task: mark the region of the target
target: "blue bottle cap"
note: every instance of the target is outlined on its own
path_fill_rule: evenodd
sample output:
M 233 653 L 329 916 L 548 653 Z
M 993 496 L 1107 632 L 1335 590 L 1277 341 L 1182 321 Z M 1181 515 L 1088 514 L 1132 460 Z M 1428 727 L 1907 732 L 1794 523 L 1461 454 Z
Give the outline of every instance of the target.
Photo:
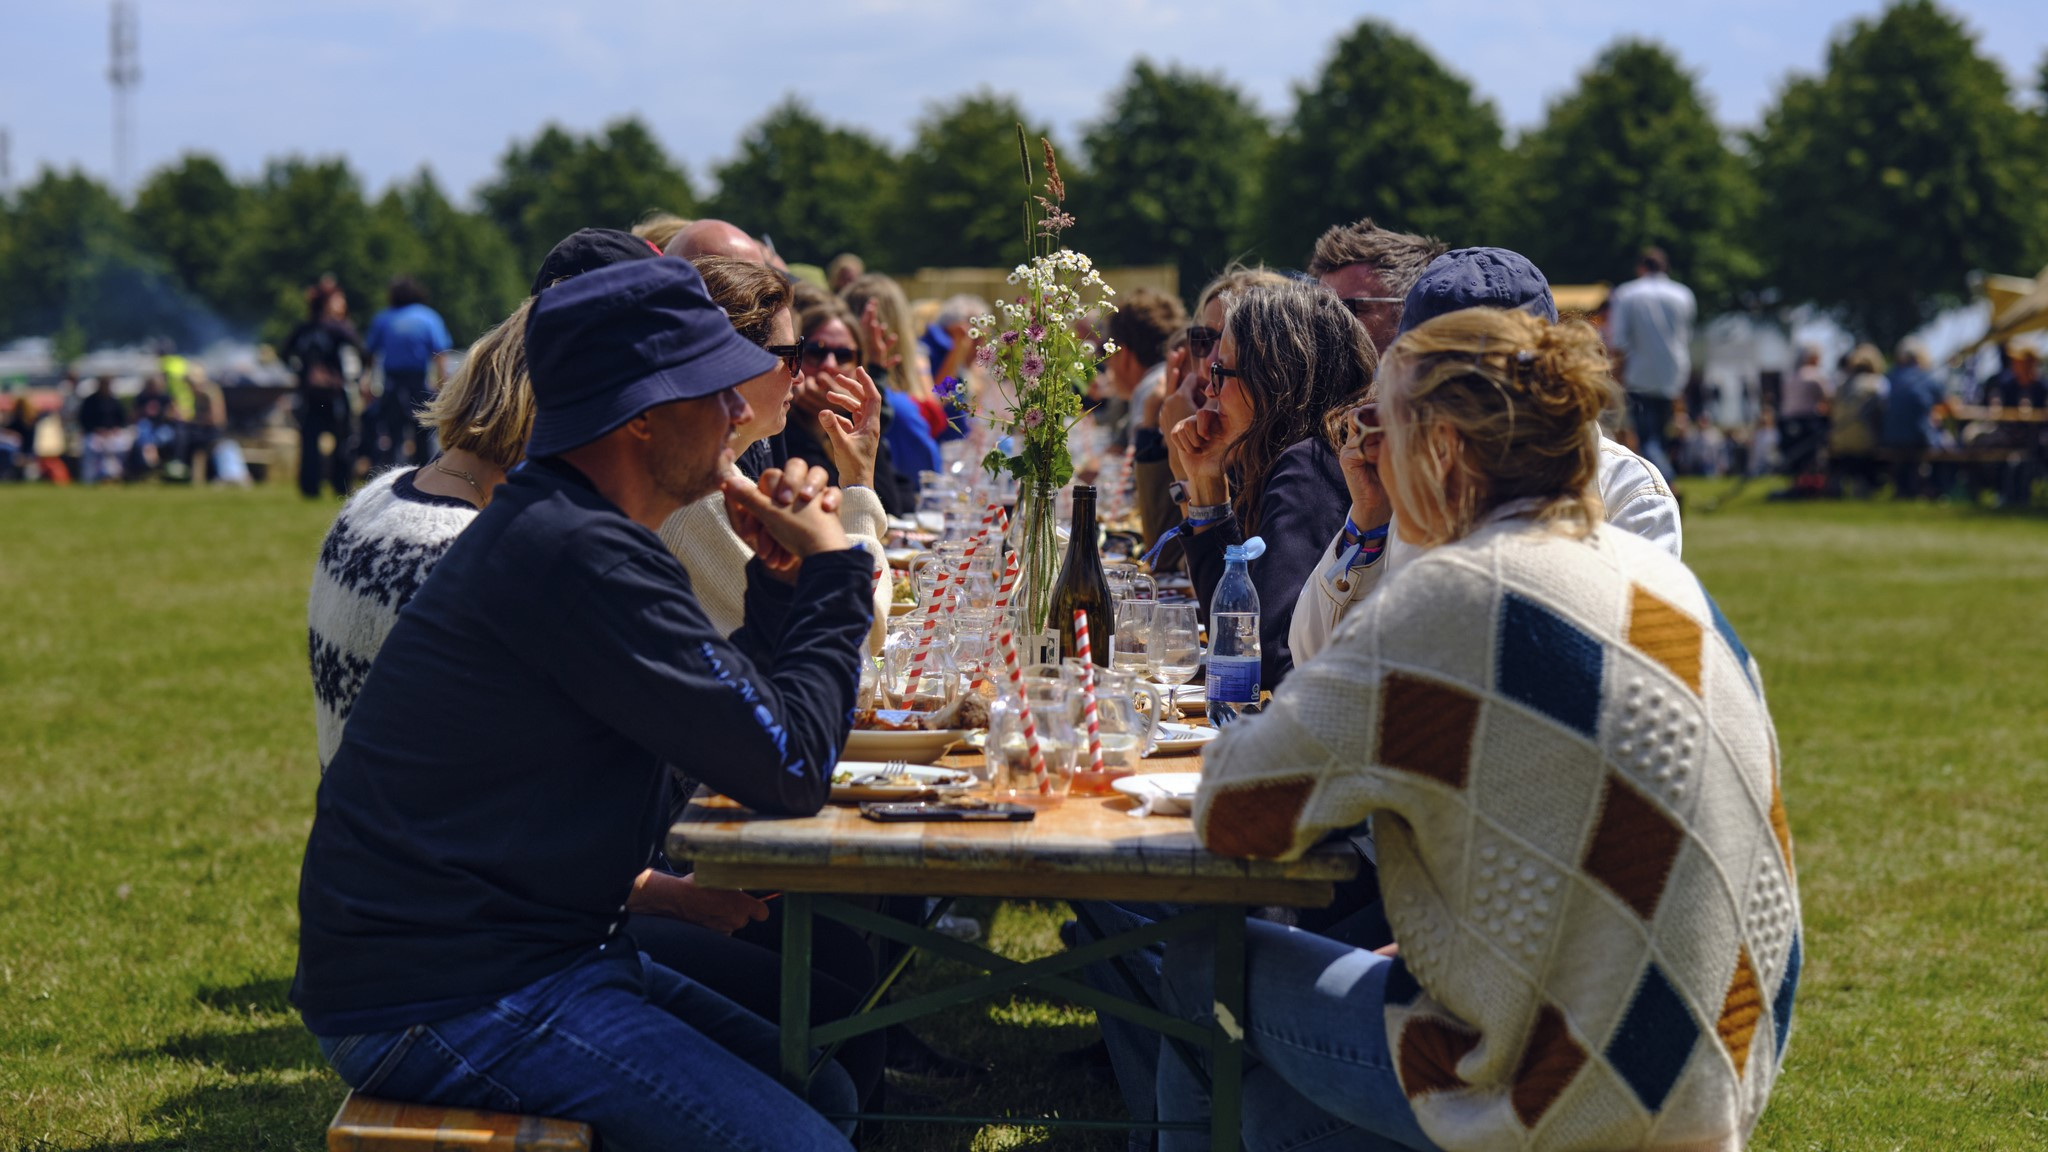
M 1240 544 L 1225 546 L 1225 562 L 1243 561 L 1248 562 L 1259 558 L 1267 551 L 1262 537 L 1254 536 Z

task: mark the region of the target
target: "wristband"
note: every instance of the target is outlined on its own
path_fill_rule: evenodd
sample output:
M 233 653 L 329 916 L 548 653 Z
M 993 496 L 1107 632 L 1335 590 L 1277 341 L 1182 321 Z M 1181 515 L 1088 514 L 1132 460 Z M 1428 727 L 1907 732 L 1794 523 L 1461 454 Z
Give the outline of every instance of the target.
M 1355 540 L 1366 541 L 1385 540 L 1389 534 L 1391 522 L 1369 531 L 1361 529 L 1346 515 L 1345 532 Z
M 1228 503 L 1208 505 L 1190 505 L 1186 512 L 1186 518 L 1189 522 L 1203 524 L 1216 522 L 1230 517 L 1233 513 L 1232 506 Z

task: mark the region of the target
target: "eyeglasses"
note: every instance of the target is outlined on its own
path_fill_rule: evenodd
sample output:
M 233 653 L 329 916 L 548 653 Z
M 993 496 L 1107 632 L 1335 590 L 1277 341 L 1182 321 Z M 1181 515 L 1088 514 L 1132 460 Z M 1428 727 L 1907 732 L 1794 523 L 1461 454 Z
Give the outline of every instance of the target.
M 1197 325 L 1186 328 L 1186 344 L 1192 354 L 1198 359 L 1207 358 L 1213 355 L 1221 333 L 1215 328 Z
M 838 364 L 850 366 L 858 362 L 858 350 L 851 347 L 826 345 L 813 341 L 805 341 L 801 347 L 804 361 L 821 365 L 829 358 L 835 359 Z
M 779 357 L 789 375 L 795 376 L 801 373 L 801 358 L 804 347 L 803 342 L 764 346 L 764 350 Z
M 1341 297 L 1341 302 L 1356 318 L 1363 319 L 1375 305 L 1388 304 L 1405 304 L 1405 297 L 1382 297 L 1360 296 L 1358 297 Z
M 1228 378 L 1244 379 L 1244 373 L 1237 369 L 1225 366 L 1219 359 L 1210 363 L 1210 375 L 1212 380 L 1219 381 Z

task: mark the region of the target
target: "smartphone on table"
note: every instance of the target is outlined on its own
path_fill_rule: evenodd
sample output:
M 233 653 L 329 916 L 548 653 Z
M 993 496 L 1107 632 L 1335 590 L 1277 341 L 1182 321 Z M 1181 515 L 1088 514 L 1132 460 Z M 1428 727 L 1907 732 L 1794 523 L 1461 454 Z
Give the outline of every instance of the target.
M 1035 819 L 1035 809 L 1017 803 L 998 803 L 969 799 L 939 801 L 872 801 L 860 803 L 859 808 L 863 817 L 880 822 L 939 821 L 1029 821 Z

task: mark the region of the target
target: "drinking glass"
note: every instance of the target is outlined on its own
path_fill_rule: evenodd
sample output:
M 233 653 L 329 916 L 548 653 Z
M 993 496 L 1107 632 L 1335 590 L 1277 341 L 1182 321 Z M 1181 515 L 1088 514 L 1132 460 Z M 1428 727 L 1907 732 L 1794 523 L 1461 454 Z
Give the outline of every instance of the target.
M 1152 666 L 1151 640 L 1156 602 L 1151 600 L 1126 599 L 1117 603 L 1114 620 L 1115 630 L 1112 640 L 1112 668 L 1117 671 L 1129 673 L 1142 677 L 1150 673 Z
M 1063 661 L 1062 672 L 1067 681 L 1071 701 L 1070 718 L 1076 729 L 1075 767 L 1071 790 L 1074 795 L 1109 795 L 1114 780 L 1137 773 L 1141 760 L 1157 748 L 1158 723 L 1166 709 L 1157 687 L 1143 682 L 1140 677 L 1101 668 L 1093 669 L 1097 707 L 1097 736 L 1102 756 L 1102 772 L 1094 772 L 1087 742 L 1085 700 L 1081 686 L 1082 669 L 1078 661 Z
M 1191 680 L 1199 669 L 1201 656 L 1199 636 L 1199 604 L 1162 604 L 1156 606 L 1153 612 L 1151 655 L 1154 679 L 1169 686 L 1168 710 L 1177 717 L 1177 689 Z
M 1017 695 L 1009 694 L 992 710 L 987 741 L 994 785 L 999 798 L 1035 806 L 1057 805 L 1071 787 L 1075 755 L 1075 730 L 1070 717 L 1071 701 L 1067 684 L 1057 679 L 1030 679 L 1023 682 L 1021 697 L 1030 708 L 1030 719 L 1048 773 L 1043 784 L 1038 780 L 1030 756 L 1023 715 L 1016 705 Z

